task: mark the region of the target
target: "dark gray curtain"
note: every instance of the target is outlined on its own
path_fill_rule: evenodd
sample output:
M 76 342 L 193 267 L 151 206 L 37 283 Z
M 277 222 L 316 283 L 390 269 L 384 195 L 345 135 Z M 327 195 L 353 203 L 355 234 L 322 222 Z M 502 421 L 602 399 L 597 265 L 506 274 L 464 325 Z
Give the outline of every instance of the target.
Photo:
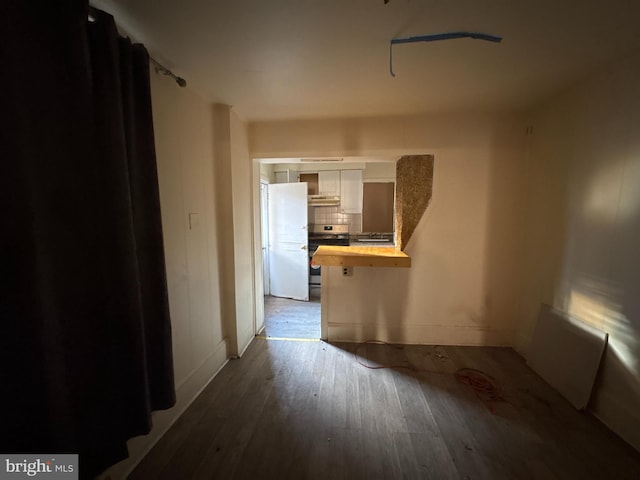
M 0 44 L 0 113 L 3 122 L 0 131 L 2 225 L 0 243 L 0 310 L 2 329 L 0 333 L 1 413 L 0 451 L 7 453 L 79 453 L 81 478 L 90 478 L 127 455 L 125 440 L 149 432 L 151 410 L 170 408 L 175 402 L 169 317 L 149 85 L 148 54 L 144 48 L 118 36 L 112 16 L 95 10 L 93 24 L 87 21 L 89 10 L 86 0 L 60 2 L 9 0 L 0 2 L 0 25 L 3 38 Z

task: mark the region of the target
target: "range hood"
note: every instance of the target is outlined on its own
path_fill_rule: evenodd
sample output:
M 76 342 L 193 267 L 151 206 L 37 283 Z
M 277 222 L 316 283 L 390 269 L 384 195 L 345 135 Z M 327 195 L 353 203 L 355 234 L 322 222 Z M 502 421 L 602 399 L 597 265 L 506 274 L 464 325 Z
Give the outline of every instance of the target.
M 336 196 L 316 195 L 308 195 L 308 206 L 340 206 L 340 197 Z

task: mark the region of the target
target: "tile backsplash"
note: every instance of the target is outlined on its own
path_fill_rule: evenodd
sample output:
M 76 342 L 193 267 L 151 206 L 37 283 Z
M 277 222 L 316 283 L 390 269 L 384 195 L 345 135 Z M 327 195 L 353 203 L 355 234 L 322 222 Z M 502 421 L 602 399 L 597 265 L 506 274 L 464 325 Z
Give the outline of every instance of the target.
M 338 206 L 333 206 L 329 207 L 309 207 L 308 216 L 308 224 L 348 224 L 350 234 L 362 232 L 362 214 L 348 214 L 340 213 Z

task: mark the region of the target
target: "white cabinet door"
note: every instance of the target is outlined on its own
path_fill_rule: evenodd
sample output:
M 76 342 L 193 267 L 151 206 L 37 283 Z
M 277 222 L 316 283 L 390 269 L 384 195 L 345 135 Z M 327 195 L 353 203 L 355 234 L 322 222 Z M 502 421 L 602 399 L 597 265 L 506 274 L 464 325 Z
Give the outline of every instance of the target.
M 329 196 L 340 196 L 340 171 L 318 171 L 318 178 L 319 194 Z
M 340 209 L 342 213 L 353 214 L 362 214 L 363 185 L 362 180 L 362 170 L 343 170 L 339 173 L 341 174 L 340 185 L 341 192 L 340 193 Z
M 287 183 L 285 184 L 270 184 L 268 188 L 269 194 L 268 202 L 270 287 L 271 295 L 308 301 L 309 260 L 307 246 L 307 183 Z

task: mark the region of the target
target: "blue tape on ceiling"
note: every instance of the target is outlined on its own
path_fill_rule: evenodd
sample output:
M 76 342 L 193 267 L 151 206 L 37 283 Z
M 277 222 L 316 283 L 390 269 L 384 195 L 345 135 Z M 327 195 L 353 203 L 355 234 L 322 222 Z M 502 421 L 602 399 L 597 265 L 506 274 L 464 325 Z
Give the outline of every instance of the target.
M 469 32 L 452 32 L 450 33 L 446 33 L 423 35 L 400 38 L 395 38 L 391 40 L 392 44 L 422 42 L 438 41 L 459 38 L 468 38 L 479 39 L 498 43 L 502 41 L 502 37 L 488 34 Z
M 423 35 L 391 39 L 390 44 L 390 72 L 393 77 L 396 76 L 393 70 L 392 50 L 394 44 L 399 44 L 421 42 L 427 42 L 447 40 L 461 38 L 469 38 L 483 40 L 497 43 L 501 42 L 502 37 L 488 34 L 472 32 L 449 32 L 451 33 L 446 33 Z

